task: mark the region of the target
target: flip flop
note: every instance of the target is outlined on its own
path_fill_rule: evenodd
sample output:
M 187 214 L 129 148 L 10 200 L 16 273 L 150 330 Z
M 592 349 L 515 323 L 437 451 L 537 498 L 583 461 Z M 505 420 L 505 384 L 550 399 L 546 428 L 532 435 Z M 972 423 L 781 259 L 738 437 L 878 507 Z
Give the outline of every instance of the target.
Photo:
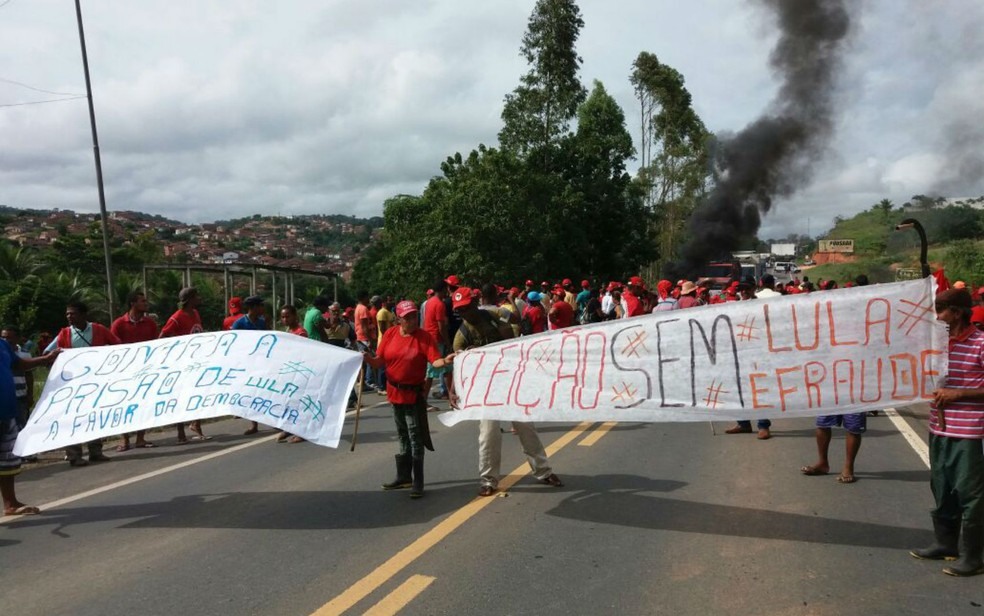
M 134 447 L 137 448 L 153 448 L 157 446 L 154 443 L 147 441 L 144 442 L 139 444 L 135 444 Z
M 837 482 L 843 484 L 851 484 L 856 482 L 857 480 L 855 476 L 847 476 L 841 475 L 837 477 Z
M 825 471 L 815 466 L 803 466 L 800 470 L 803 475 L 810 476 L 820 476 L 827 475 L 830 471 Z
M 200 435 L 195 435 L 190 438 L 191 441 L 201 442 L 208 441 L 212 440 L 212 437 L 208 436 Z
M 4 515 L 36 515 L 41 513 L 40 509 L 35 506 L 22 505 L 13 509 L 4 509 Z
M 123 452 L 127 451 L 132 448 L 130 445 L 124 444 L 119 444 L 115 449 L 115 451 L 119 452 Z

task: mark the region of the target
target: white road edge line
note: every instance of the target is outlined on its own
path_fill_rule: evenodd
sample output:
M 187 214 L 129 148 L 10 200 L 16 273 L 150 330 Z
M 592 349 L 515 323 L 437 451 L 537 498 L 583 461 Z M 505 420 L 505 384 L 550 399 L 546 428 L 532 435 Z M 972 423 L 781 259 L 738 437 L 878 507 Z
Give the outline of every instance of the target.
M 83 492 L 37 506 L 43 512 L 80 500 L 165 474 L 249 448 L 276 439 L 276 434 L 266 438 L 257 439 L 176 464 Z M 20 515 L 0 516 L 0 525 L 8 523 L 26 517 Z M 369 407 L 364 407 L 363 411 L 387 404 L 385 401 Z M 346 412 L 345 417 L 355 416 L 355 410 Z
M 886 415 L 892 422 L 922 461 L 927 468 L 930 468 L 929 453 L 928 447 L 925 443 L 904 418 L 900 416 L 895 408 L 889 408 L 885 410 Z

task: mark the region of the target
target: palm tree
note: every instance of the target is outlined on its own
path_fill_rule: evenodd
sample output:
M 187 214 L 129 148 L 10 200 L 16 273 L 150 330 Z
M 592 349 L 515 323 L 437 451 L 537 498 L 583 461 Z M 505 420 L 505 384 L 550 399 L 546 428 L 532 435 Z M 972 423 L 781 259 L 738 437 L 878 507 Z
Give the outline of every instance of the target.
M 10 243 L 0 243 L 0 276 L 7 280 L 14 281 L 21 281 L 37 275 L 40 270 L 41 266 L 34 252 L 27 251 L 22 247 L 18 247 Z

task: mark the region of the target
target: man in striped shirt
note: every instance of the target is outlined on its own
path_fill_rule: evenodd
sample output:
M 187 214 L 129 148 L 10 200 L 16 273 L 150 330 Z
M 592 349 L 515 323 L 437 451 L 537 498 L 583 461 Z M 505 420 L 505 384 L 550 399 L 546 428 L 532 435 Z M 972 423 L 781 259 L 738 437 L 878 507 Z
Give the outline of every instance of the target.
M 936 540 L 931 547 L 910 552 L 916 558 L 938 560 L 960 558 L 955 564 L 942 570 L 948 575 L 969 576 L 984 573 L 984 454 L 981 441 L 984 437 L 984 333 L 971 325 L 972 299 L 967 289 L 951 289 L 939 294 L 936 299 L 937 318 L 949 326 L 949 366 L 943 387 L 934 391 L 930 419 L 930 436 L 931 488 L 937 505 L 931 512 Z

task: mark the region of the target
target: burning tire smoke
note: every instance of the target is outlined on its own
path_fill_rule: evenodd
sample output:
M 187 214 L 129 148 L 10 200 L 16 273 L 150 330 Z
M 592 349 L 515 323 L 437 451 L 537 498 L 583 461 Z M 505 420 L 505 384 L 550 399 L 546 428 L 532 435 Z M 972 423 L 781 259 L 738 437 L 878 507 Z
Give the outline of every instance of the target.
M 851 24 L 847 5 L 850 0 L 761 0 L 774 12 L 780 31 L 780 37 L 770 56 L 770 63 L 783 82 L 767 113 L 733 136 L 722 139 L 714 156 L 716 185 L 707 199 L 697 206 L 689 222 L 689 239 L 682 248 L 680 261 L 670 264 L 670 278 L 692 277 L 707 263 L 735 251 L 743 239 L 754 236 L 760 227 L 761 215 L 769 211 L 776 196 L 788 196 L 809 181 L 812 167 L 825 148 L 832 131 L 834 108 L 834 78 L 839 67 Z

